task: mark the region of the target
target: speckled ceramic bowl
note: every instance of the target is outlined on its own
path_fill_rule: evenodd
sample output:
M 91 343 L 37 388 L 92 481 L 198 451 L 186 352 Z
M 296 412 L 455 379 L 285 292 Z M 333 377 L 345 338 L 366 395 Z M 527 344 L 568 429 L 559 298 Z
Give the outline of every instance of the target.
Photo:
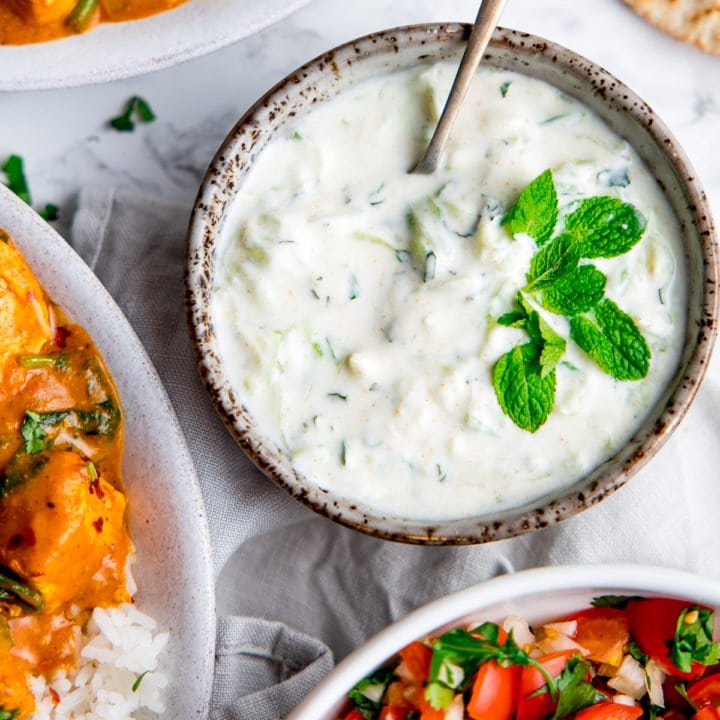
M 685 572 L 656 567 L 632 565 L 596 565 L 592 566 L 563 566 L 534 569 L 500 577 L 447 596 L 418 609 L 382 631 L 345 659 L 304 699 L 287 720 L 336 720 L 346 704 L 346 693 L 361 679 L 371 673 L 413 640 L 440 633 L 454 627 L 487 621 L 500 622 L 509 615 L 514 614 L 525 618 L 532 624 L 563 616 L 588 606 L 593 597 L 609 594 L 671 597 L 715 608 L 720 607 L 720 583 Z
M 195 471 L 185 440 L 164 388 L 146 352 L 119 307 L 84 262 L 63 239 L 25 203 L 0 184 L 0 226 L 11 234 L 42 284 L 71 320 L 88 330 L 100 350 L 116 382 L 125 417 L 123 473 L 128 499 L 130 530 L 138 555 L 132 572 L 138 584 L 137 607 L 156 619 L 160 631 L 170 631 L 170 642 L 160 658 L 161 670 L 167 674 L 169 683 L 164 692 L 166 710 L 161 717 L 201 720 L 207 716 L 213 677 L 215 636 L 214 587 L 208 526 Z
M 602 68 L 568 50 L 541 38 L 498 28 L 483 61 L 486 65 L 513 70 L 544 80 L 585 103 L 633 146 L 659 182 L 678 218 L 684 235 L 689 287 L 687 330 L 680 366 L 663 395 L 630 441 L 591 473 L 568 488 L 509 511 L 434 524 L 387 515 L 334 494 L 302 476 L 278 447 L 271 442 L 244 405 L 242 395 L 228 382 L 210 311 L 215 276 L 216 246 L 229 210 L 257 156 L 283 124 L 358 82 L 383 73 L 444 59 L 459 60 L 470 27 L 458 24 L 435 24 L 394 29 L 364 37 L 335 49 L 300 68 L 261 98 L 236 125 L 214 158 L 198 196 L 189 229 L 186 265 L 186 297 L 188 317 L 200 373 L 224 423 L 260 469 L 303 503 L 338 522 L 384 538 L 417 543 L 440 544 L 479 543 L 508 537 L 556 523 L 598 502 L 620 486 L 656 453 L 683 417 L 696 394 L 707 365 L 716 330 L 716 236 L 704 194 L 675 139 L 647 105 Z

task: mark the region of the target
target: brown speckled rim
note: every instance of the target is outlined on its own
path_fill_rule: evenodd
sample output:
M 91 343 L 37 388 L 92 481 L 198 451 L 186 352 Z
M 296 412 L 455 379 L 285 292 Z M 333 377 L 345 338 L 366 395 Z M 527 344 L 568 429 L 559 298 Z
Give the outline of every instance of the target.
M 213 160 L 198 193 L 188 231 L 185 277 L 187 319 L 200 375 L 217 410 L 232 435 L 259 469 L 306 506 L 337 522 L 381 538 L 417 544 L 475 544 L 507 538 L 557 523 L 604 499 L 622 485 L 656 453 L 684 417 L 696 395 L 708 363 L 716 333 L 717 239 L 705 194 L 677 141 L 648 105 L 604 69 L 567 49 L 533 35 L 497 28 L 482 63 L 516 71 L 548 81 L 588 105 L 635 148 L 657 180 L 678 217 L 683 232 L 689 284 L 686 337 L 680 365 L 666 391 L 629 442 L 613 456 L 575 484 L 522 507 L 496 514 L 431 523 L 381 514 L 371 508 L 345 499 L 305 479 L 264 435 L 226 378 L 211 315 L 217 244 L 228 210 L 255 158 L 276 131 L 291 119 L 357 82 L 380 73 L 448 58 L 458 58 L 470 31 L 467 24 L 430 24 L 393 29 L 364 36 L 316 58 L 280 82 L 247 111 L 226 139 Z

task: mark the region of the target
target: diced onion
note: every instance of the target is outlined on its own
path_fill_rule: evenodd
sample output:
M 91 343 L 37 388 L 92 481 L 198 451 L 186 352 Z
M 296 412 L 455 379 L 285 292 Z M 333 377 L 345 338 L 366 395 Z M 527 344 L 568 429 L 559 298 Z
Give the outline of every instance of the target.
M 645 668 L 646 680 L 646 686 L 651 703 L 657 706 L 664 707 L 664 702 L 663 683 L 666 675 L 658 663 L 651 658 L 647 663 Z
M 453 700 L 445 715 L 445 720 L 464 720 L 464 704 L 462 695 L 458 693 Z
M 556 632 L 571 638 L 574 638 L 577 632 L 577 621 L 567 621 L 565 622 L 559 622 L 547 623 L 543 627 L 548 635 Z
M 646 692 L 645 671 L 638 661 L 634 659 L 631 655 L 626 655 L 615 677 L 608 681 L 608 686 L 616 690 L 620 693 L 638 699 L 644 696 Z
M 635 706 L 636 702 L 634 698 L 628 695 L 619 694 L 612 697 L 611 699 L 613 703 L 625 705 L 630 706 Z
M 519 616 L 515 615 L 510 615 L 504 621 L 502 627 L 508 634 L 512 633 L 513 638 L 519 647 L 523 648 L 528 645 L 533 646 L 536 642 L 535 636 L 532 632 L 527 621 Z

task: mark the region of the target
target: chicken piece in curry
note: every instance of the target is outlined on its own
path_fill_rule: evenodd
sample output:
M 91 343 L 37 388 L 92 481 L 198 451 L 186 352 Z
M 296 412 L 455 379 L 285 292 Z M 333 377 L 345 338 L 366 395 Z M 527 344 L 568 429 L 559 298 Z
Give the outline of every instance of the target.
M 0 44 L 25 44 L 45 41 L 83 32 L 102 22 L 126 21 L 143 17 L 172 9 L 186 0 L 0 0 Z
M 86 623 L 93 608 L 115 606 L 131 599 L 126 588 L 125 568 L 131 545 L 126 523 L 126 502 L 121 483 L 122 418 L 116 390 L 102 359 L 87 332 L 70 322 L 47 296 L 8 234 L 0 229 L 0 719 L 25 720 L 35 708 L 28 684 L 29 675 L 43 675 L 50 679 L 58 670 L 69 670 L 77 664 L 77 630 Z

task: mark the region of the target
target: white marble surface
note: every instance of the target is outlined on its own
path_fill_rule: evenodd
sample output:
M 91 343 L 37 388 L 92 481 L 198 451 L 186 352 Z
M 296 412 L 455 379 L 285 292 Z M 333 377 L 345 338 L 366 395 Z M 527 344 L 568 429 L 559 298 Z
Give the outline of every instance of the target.
M 137 187 L 169 199 L 191 203 L 200 176 L 220 141 L 244 110 L 261 94 L 291 70 L 330 47 L 370 31 L 402 24 L 446 20 L 473 20 L 478 0 L 365 0 L 361 3 L 338 0 L 314 0 L 306 8 L 262 33 L 209 56 L 145 76 L 98 86 L 42 92 L 0 93 L 0 159 L 13 152 L 23 156 L 36 205 L 54 202 L 63 208 L 58 228 L 65 235 L 75 192 L 84 184 L 110 184 Z M 720 136 L 714 131 L 720 112 L 720 60 L 661 34 L 629 11 L 620 0 L 509 0 L 501 24 L 553 39 L 599 62 L 645 98 L 678 136 L 706 187 L 711 200 L 720 199 Z M 158 120 L 132 134 L 117 132 L 107 127 L 107 119 L 118 113 L 126 99 L 136 93 L 150 100 Z

